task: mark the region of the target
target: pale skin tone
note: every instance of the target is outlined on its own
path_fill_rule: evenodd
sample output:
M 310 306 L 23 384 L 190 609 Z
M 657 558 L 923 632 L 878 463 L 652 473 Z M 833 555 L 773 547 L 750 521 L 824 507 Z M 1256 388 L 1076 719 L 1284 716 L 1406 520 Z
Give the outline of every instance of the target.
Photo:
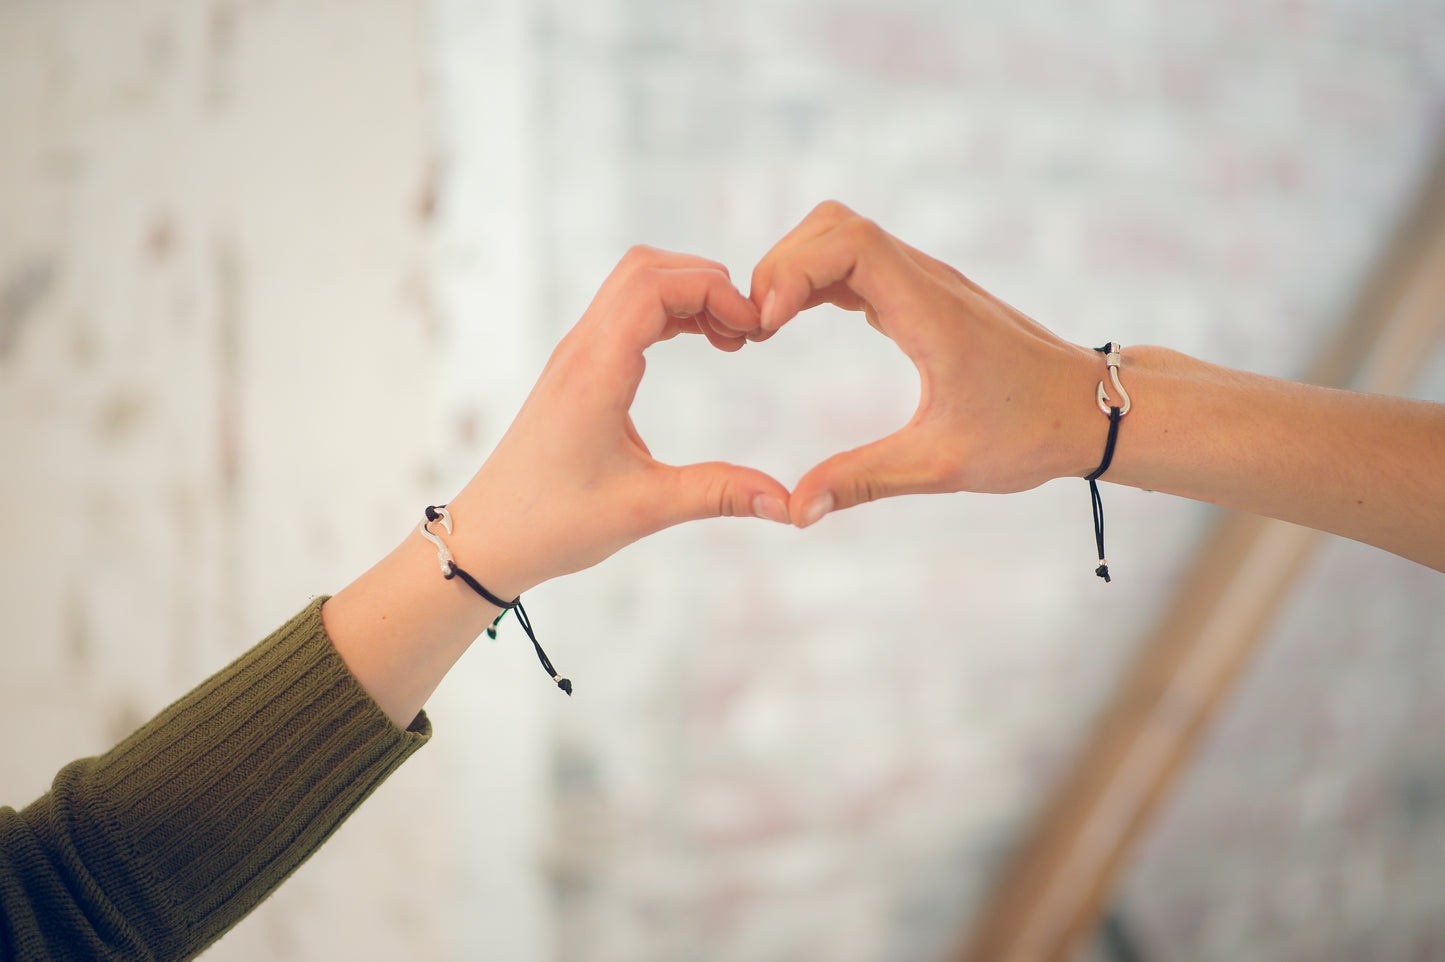
M 722 265 L 690 256 L 636 247 L 612 272 L 579 322 L 559 344 L 508 432 L 475 476 L 449 503 L 455 531 L 445 539 L 458 564 L 499 598 L 510 599 L 544 581 L 594 565 L 630 542 L 683 521 L 728 515 L 788 521 L 788 490 L 773 478 L 749 468 L 719 462 L 676 467 L 654 461 L 627 413 L 643 376 L 645 348 L 681 333 L 702 333 L 719 350 L 738 351 L 760 324 L 755 307 L 735 289 Z M 384 711 L 400 726 L 409 726 L 443 676 L 498 612 L 458 579 L 442 578 L 435 547 L 414 530 L 393 552 L 322 606 L 323 623 L 342 658 Z
M 1099 466 L 1108 421 L 1096 405 L 1095 387 L 1106 372 L 1100 353 L 1065 341 L 983 290 L 952 268 L 910 247 L 838 203 L 820 205 L 762 259 L 752 278 L 764 339 L 811 305 L 827 302 L 861 312 L 914 362 L 922 383 L 920 403 L 908 425 L 885 439 L 828 459 L 801 478 L 791 494 L 790 513 L 795 524 L 809 525 L 826 513 L 877 498 L 916 492 L 1010 492 L 1024 490 L 1056 477 L 1083 477 Z M 1106 480 L 1233 507 L 1359 540 L 1445 571 L 1445 405 L 1327 389 L 1221 368 L 1160 347 L 1125 347 L 1120 377 L 1132 400 Z
M 880 498 L 912 493 L 1024 491 L 1056 477 L 1083 477 L 1098 466 L 1108 426 L 1094 395 L 1106 368 L 1099 353 L 1065 341 L 942 263 L 903 243 L 838 203 L 821 204 L 763 258 L 753 273 L 750 300 L 737 293 L 721 264 L 639 247 L 622 259 L 576 327 L 560 343 L 508 433 L 475 476 L 449 504 L 456 528 L 447 541 L 458 563 L 498 596 L 509 599 L 546 580 L 595 564 L 634 540 L 683 521 L 726 515 L 756 516 L 807 528 L 828 513 Z M 1366 542 L 1445 571 L 1445 405 L 1330 390 L 1221 368 L 1162 348 L 1128 346 L 1119 375 L 1133 400 L 1106 480 L 1238 508 Z M 647 346 L 680 333 L 699 333 L 723 351 L 766 339 L 808 308 L 825 302 L 860 312 L 912 360 L 921 376 L 920 405 L 906 426 L 886 438 L 827 459 L 808 472 L 791 492 L 761 471 L 720 463 L 674 467 L 654 461 L 627 413 L 642 377 Z M 343 660 L 397 725 L 409 725 L 443 676 L 498 612 L 461 582 L 442 579 L 434 547 L 414 530 L 398 548 L 323 606 L 323 621 Z

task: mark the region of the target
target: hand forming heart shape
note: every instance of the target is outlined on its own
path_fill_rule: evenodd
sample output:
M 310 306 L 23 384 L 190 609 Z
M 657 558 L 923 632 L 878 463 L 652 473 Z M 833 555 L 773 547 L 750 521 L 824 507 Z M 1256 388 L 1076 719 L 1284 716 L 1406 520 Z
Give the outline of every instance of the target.
M 722 515 L 756 516 L 807 527 L 828 512 L 883 497 L 919 492 L 1024 490 L 1056 476 L 1087 473 L 1097 452 L 1081 447 L 1074 420 L 1089 416 L 1097 360 L 986 293 L 957 271 L 906 245 L 838 203 L 824 203 L 769 251 L 753 272 L 750 300 L 735 290 L 723 265 L 693 256 L 636 247 L 622 259 L 573 330 L 560 342 L 514 422 L 480 472 L 450 504 L 460 530 L 486 531 L 490 561 L 479 577 L 508 598 L 549 577 L 590 566 L 637 538 L 682 521 Z M 792 493 L 764 472 L 719 461 L 676 467 L 655 461 L 628 414 L 645 369 L 644 349 L 680 333 L 701 333 L 717 348 L 731 352 L 769 337 L 802 311 L 824 302 L 861 312 L 911 358 L 922 380 L 919 407 L 904 428 L 873 443 L 830 457 L 806 473 Z
M 1029 489 L 1054 477 L 1088 472 L 1097 454 L 1087 433 L 1072 428 L 1078 418 L 1091 416 L 1088 400 L 1098 369 L 1092 351 L 1070 344 L 976 285 L 960 272 L 902 242 L 840 204 L 829 202 L 821 205 L 770 250 L 752 273 L 752 297 L 760 307 L 761 333 L 754 338 L 764 340 L 801 311 L 825 302 L 864 313 L 869 323 L 895 342 L 914 364 L 922 381 L 919 405 L 907 426 L 880 440 L 825 460 L 801 478 L 791 495 L 790 516 L 800 526 L 811 524 L 830 511 L 897 494 L 963 491 L 1005 493 Z

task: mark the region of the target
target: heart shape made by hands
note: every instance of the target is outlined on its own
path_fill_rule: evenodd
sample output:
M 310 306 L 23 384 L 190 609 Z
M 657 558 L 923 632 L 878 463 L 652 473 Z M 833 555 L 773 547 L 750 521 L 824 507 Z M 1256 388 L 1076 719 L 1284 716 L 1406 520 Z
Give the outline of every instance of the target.
M 677 337 L 650 347 L 648 367 L 631 411 L 638 430 L 659 459 L 673 464 L 720 460 L 759 468 L 791 488 L 806 472 L 837 452 L 854 449 L 890 434 L 905 424 L 919 403 L 919 377 L 907 358 L 854 314 L 822 304 L 764 343 L 749 344 L 734 355 L 722 356 L 699 337 Z

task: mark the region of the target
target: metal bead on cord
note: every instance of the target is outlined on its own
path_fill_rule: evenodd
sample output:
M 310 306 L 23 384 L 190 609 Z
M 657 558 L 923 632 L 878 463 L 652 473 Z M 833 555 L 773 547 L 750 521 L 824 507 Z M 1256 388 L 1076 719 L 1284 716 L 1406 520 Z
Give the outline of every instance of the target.
M 1118 373 L 1122 358 L 1122 346 L 1115 341 L 1094 349 L 1104 354 L 1109 378 L 1118 401 L 1111 400 L 1102 379 L 1097 386 L 1096 399 L 1101 411 L 1109 417 L 1110 424 L 1103 458 L 1098 468 L 1086 478 L 1090 487 L 1096 542 L 1099 560 L 1095 573 L 1107 583 L 1111 581 L 1104 550 L 1104 522 L 1102 501 L 1096 481 L 1109 469 L 1114 453 L 1121 419 L 1131 409 L 1131 401 L 1120 381 Z
M 471 589 L 490 603 L 502 610 L 485 631 L 491 639 L 497 638 L 497 626 L 509 611 L 515 612 L 516 619 L 530 640 L 541 664 L 558 687 L 570 696 L 572 692 L 572 684 L 568 678 L 560 677 L 537 640 L 525 609 L 522 605 L 520 596 L 510 602 L 502 600 L 482 586 L 475 578 L 457 565 L 451 553 L 439 536 L 430 530 L 429 525 L 439 521 L 446 534 L 451 534 L 453 529 L 451 516 L 445 506 L 427 506 L 423 520 L 419 526 L 420 533 L 437 547 L 438 562 L 445 579 L 461 578 Z

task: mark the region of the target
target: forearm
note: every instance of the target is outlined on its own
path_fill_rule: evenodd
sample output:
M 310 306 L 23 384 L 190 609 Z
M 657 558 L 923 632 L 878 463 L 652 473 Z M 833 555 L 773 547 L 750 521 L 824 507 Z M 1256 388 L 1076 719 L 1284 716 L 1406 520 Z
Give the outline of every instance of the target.
M 470 590 L 460 578 L 445 579 L 437 560 L 436 548 L 413 529 L 396 549 L 325 603 L 322 614 L 327 632 L 343 661 L 386 714 L 401 728 L 410 723 L 453 665 L 500 611 Z M 511 565 L 502 544 L 476 537 L 491 527 L 482 509 L 471 509 L 464 492 L 451 506 L 456 531 L 447 543 L 460 565 L 505 601 L 515 597 L 522 588 L 506 571 Z
M 625 256 L 572 331 L 557 346 L 522 409 L 485 464 L 448 505 L 455 528 L 445 541 L 457 564 L 500 600 L 509 601 L 540 582 L 592 566 L 631 542 L 676 523 L 709 517 L 753 515 L 786 521 L 787 489 L 757 470 L 716 462 L 676 467 L 654 461 L 627 413 L 644 371 L 643 350 L 684 330 L 702 333 L 724 350 L 737 350 L 758 321 L 755 309 L 732 285 L 721 264 L 639 247 Z M 415 716 L 445 674 L 499 611 L 457 578 L 444 578 L 435 548 L 414 529 L 397 549 L 325 604 L 325 626 L 343 660 L 391 718 L 402 726 Z
M 1116 454 L 1104 480 L 1155 490 L 1277 518 L 1364 542 L 1445 571 L 1445 405 L 1328 389 L 1223 368 L 1159 347 L 1133 347 L 1125 349 L 1121 378 L 1134 403 L 1122 423 Z M 1100 453 L 1107 424 L 1097 407 L 1091 412 Z M 1095 381 L 1104 369 L 1101 359 L 1095 366 Z
M 440 564 L 437 549 L 413 527 L 399 546 L 326 603 L 313 605 L 246 656 L 180 701 L 104 757 L 69 766 L 49 794 L 21 813 L 0 808 L 0 957 L 47 958 L 106 953 L 179 959 L 202 949 L 279 885 L 430 732 L 421 708 L 450 668 L 501 610 Z M 642 377 L 644 349 L 681 332 L 701 333 L 722 350 L 740 349 L 758 316 L 718 263 L 639 247 L 625 256 L 572 332 L 558 346 L 518 417 L 487 462 L 451 503 L 446 544 L 459 567 L 504 603 L 540 582 L 596 564 L 623 546 L 670 525 L 724 514 L 786 519 L 787 489 L 759 471 L 718 462 L 671 467 L 653 459 L 627 413 Z
M 111 957 L 186 958 L 200 951 L 243 917 L 309 857 L 374 789 L 427 739 L 430 729 L 423 716 L 407 732 L 390 724 L 335 655 L 314 603 L 261 643 L 168 708 L 103 756 L 68 765 L 57 777 L 52 790 L 20 813 L 0 808 L 0 957 L 18 959 Z

